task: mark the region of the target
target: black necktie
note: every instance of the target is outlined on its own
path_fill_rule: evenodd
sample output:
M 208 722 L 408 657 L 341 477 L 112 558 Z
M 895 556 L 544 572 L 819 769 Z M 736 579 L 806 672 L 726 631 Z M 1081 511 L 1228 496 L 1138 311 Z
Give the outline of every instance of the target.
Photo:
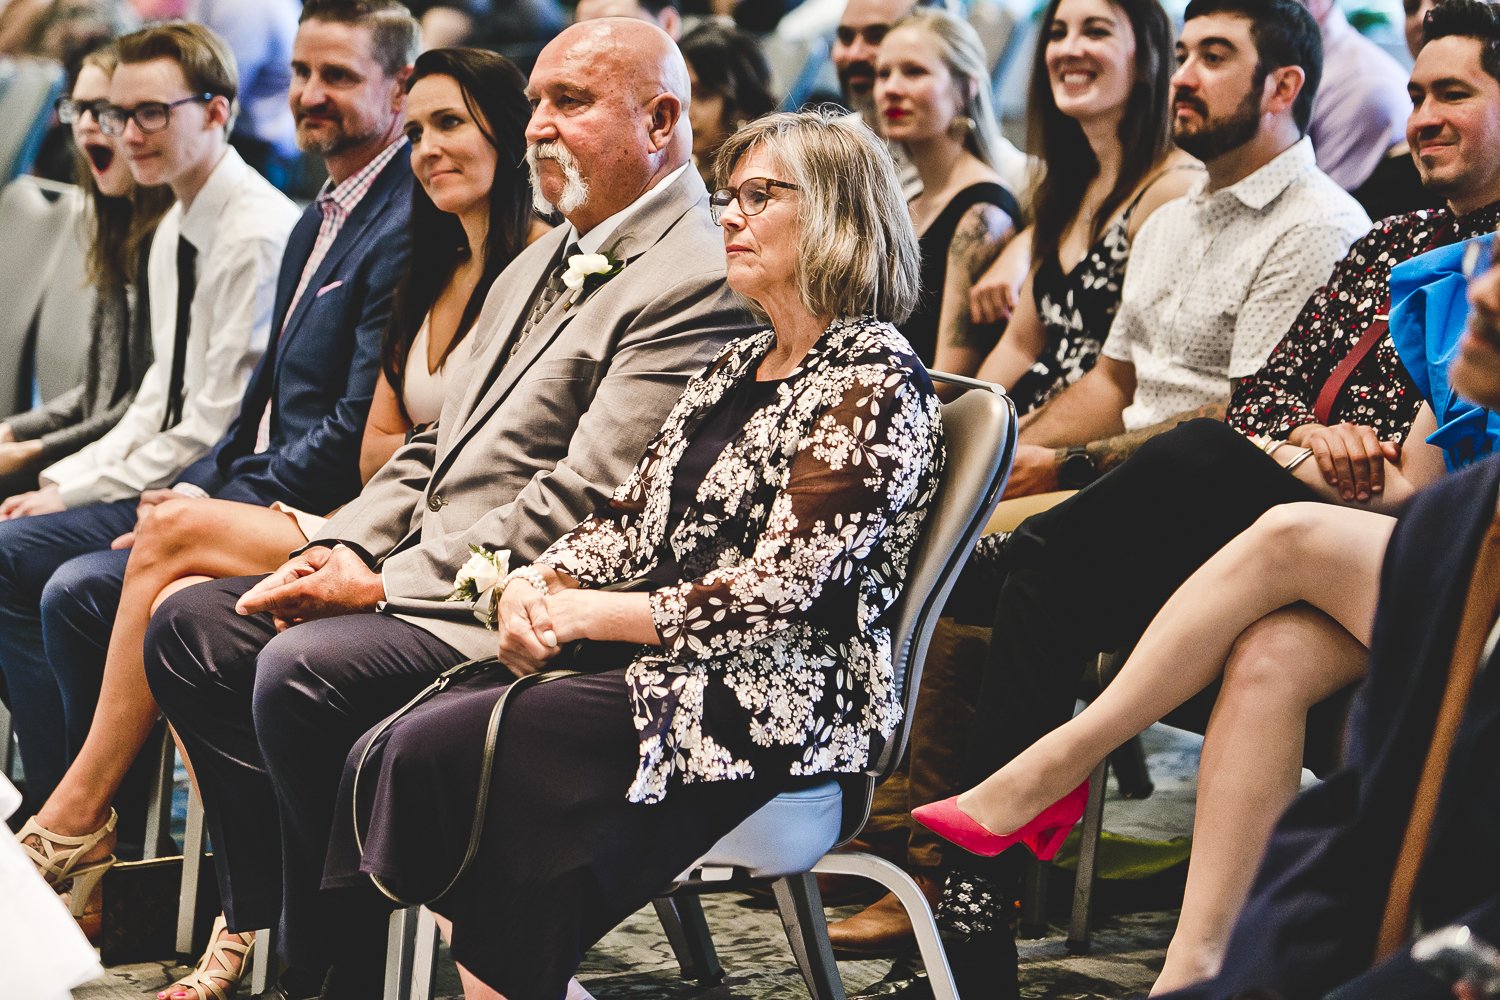
M 188 342 L 191 326 L 191 307 L 194 296 L 196 279 L 195 264 L 197 251 L 185 237 L 179 235 L 177 254 L 177 304 L 175 336 L 170 378 L 161 430 L 166 431 L 180 423 L 183 405 L 183 384 Z

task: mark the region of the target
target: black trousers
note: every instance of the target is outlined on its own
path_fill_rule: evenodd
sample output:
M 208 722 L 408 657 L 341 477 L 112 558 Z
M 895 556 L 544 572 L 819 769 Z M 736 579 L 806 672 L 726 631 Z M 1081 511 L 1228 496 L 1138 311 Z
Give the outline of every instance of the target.
M 385 908 L 371 908 L 335 921 L 324 919 L 319 891 L 340 779 L 347 753 L 359 737 L 464 655 L 424 630 L 389 615 L 363 614 L 306 622 L 278 634 L 269 615 L 239 616 L 233 605 L 260 577 L 218 580 L 185 589 L 164 602 L 150 622 L 145 649 L 147 680 L 164 713 L 178 732 L 196 773 L 215 850 L 215 865 L 229 927 L 238 932 L 279 925 L 278 950 L 287 965 L 304 969 L 325 966 L 347 940 L 384 942 Z
M 476 853 L 461 878 L 455 878 L 468 849 L 491 711 L 512 678 L 502 666 L 458 682 L 398 720 L 380 736 L 362 739 L 346 764 L 324 883 L 330 907 L 372 906 L 369 873 L 401 899 L 424 902 L 453 921 L 454 958 L 510 1000 L 559 1000 L 588 947 L 664 889 L 717 841 L 786 787 L 818 780 L 787 777 L 801 751 L 771 752 L 756 763 L 758 777 L 674 785 L 663 800 L 649 805 L 627 801 L 641 753 L 624 668 L 565 678 L 515 692 L 499 726 L 483 831 Z M 353 814 L 356 765 L 365 746 L 371 749 L 358 775 L 363 851 L 355 849 Z
M 1064 502 L 1023 522 L 1004 548 L 1004 578 L 996 598 L 991 646 L 965 759 L 964 787 L 974 785 L 1071 717 L 1083 670 L 1090 657 L 1132 645 L 1172 593 L 1206 560 L 1273 506 L 1318 497 L 1222 421 L 1194 420 L 1153 439 L 1122 465 Z M 1027 855 L 1019 846 L 989 862 L 952 847 L 944 856 L 951 868 L 983 874 L 1002 890 L 1015 890 Z M 1183 715 L 1206 719 L 1212 690 L 1168 718 L 1176 724 L 1191 724 Z

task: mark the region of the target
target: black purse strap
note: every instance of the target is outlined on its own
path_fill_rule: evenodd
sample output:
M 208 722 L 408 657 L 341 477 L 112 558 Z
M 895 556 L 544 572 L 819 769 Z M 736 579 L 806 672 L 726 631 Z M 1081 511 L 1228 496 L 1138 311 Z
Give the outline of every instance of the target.
M 403 900 L 371 873 L 370 878 L 379 891 L 397 904 L 404 906 L 418 905 L 442 898 L 458 883 L 476 856 L 483 831 L 501 723 L 507 703 L 520 690 L 578 674 L 571 670 L 554 670 L 528 675 L 517 679 L 500 692 L 487 723 L 481 769 L 475 800 L 475 809 L 466 851 L 456 872 L 442 890 L 427 900 Z M 351 798 L 351 807 L 356 845 L 363 859 L 365 838 L 361 832 L 358 799 L 364 767 L 373 746 L 399 719 L 444 690 L 455 680 L 498 665 L 498 658 L 490 656 L 467 660 L 448 669 L 404 705 L 388 716 L 377 726 L 361 753 L 355 768 Z

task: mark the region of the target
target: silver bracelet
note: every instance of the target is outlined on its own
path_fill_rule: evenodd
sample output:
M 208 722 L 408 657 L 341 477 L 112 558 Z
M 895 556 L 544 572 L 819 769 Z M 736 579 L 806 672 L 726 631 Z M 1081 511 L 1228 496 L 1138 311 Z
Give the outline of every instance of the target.
M 1304 462 L 1314 454 L 1312 448 L 1305 448 L 1287 464 L 1283 467 L 1286 471 L 1291 472 L 1299 465 Z
M 502 582 L 502 588 L 515 579 L 522 579 L 543 595 L 547 595 L 549 589 L 545 578 L 539 569 L 534 565 L 526 565 L 511 571 Z

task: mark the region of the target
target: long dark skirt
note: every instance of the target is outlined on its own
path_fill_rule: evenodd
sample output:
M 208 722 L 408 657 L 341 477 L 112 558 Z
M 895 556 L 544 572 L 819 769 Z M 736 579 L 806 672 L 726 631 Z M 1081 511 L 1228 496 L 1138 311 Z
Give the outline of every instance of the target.
M 424 903 L 454 922 L 454 958 L 509 1000 L 560 1000 L 586 949 L 651 899 L 718 840 L 792 782 L 784 771 L 755 780 L 674 786 L 662 803 L 646 805 L 626 801 L 639 753 L 622 669 L 566 678 L 521 691 L 506 704 L 480 850 L 461 880 L 441 898 L 433 898 L 451 882 L 469 842 L 486 725 L 508 673 L 499 669 L 455 684 L 393 725 L 374 746 L 363 769 L 358 801 L 365 848 L 361 858 L 353 838 L 351 800 L 354 765 L 370 736 L 360 740 L 346 766 L 323 885 L 330 890 L 367 887 L 370 874 L 402 900 Z

